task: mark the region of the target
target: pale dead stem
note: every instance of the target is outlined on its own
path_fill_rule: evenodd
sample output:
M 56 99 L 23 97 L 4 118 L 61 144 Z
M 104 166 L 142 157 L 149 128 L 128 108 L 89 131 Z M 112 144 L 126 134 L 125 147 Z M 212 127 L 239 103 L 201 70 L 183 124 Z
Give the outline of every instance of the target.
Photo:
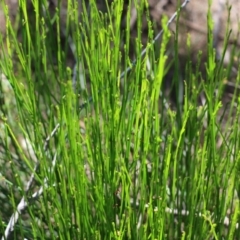
M 8 238 L 13 230 L 14 230 L 15 225 L 17 222 L 20 214 L 28 207 L 29 202 L 30 201 L 26 199 L 26 197 L 34 181 L 36 172 L 39 168 L 40 164 L 40 162 L 38 161 L 34 168 L 33 172 L 30 177 L 29 181 L 27 182 L 27 186 L 25 190 L 25 194 L 22 198 L 18 205 L 17 204 L 17 209 L 12 215 L 5 230 L 3 237 L 2 235 L 2 240 L 8 239 Z M 48 148 L 48 145 L 50 140 L 56 133 L 60 126 L 60 124 L 57 124 L 51 133 L 46 139 L 44 145 L 44 152 L 46 152 Z M 32 197 L 30 199 L 31 201 L 35 200 L 41 195 L 43 191 L 43 186 L 41 186 L 39 190 L 33 194 L 32 193 Z M 50 170 L 52 172 L 56 164 L 56 157 L 57 155 L 55 154 L 53 159 L 52 162 L 52 166 Z M 44 187 L 47 187 L 47 178 L 45 178 L 44 181 L 45 186 Z
M 180 210 L 180 211 L 177 209 L 166 208 L 165 211 L 165 212 L 176 215 L 187 216 L 189 215 L 189 211 L 185 210 Z M 231 223 L 231 219 L 230 218 L 226 216 L 225 218 L 224 216 L 223 224 L 227 227 L 229 227 Z M 195 213 L 195 216 L 198 217 L 203 217 L 204 215 L 203 213 L 199 212 L 200 213 Z M 237 230 L 239 227 L 239 223 L 236 223 L 236 226 L 235 226 Z M 211 212 L 210 215 L 212 215 Z

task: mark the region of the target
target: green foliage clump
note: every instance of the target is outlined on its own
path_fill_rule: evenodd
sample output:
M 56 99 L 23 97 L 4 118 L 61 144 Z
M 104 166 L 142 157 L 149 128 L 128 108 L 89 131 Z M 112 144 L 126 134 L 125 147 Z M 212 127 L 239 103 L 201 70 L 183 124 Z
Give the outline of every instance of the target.
M 155 39 L 153 25 L 149 17 L 148 4 L 143 1 L 136 3 L 138 23 L 137 36 L 134 40 L 135 50 L 131 49 L 130 2 L 126 14 L 126 29 L 121 29 L 124 1 L 114 1 L 106 6 L 106 12 L 100 12 L 95 2 L 91 0 L 88 5 L 82 4 L 80 14 L 77 1 L 68 1 L 68 11 L 65 28 L 62 28 L 61 5 L 53 13 L 49 12 L 47 3 L 33 0 L 32 5 L 33 11 L 29 11 L 26 1 L 20 1 L 18 32 L 7 17 L 6 36 L 1 38 L 1 59 L 0 156 L 1 170 L 0 221 L 0 235 L 9 239 L 194 239 L 237 239 L 240 235 L 238 227 L 239 217 L 239 128 L 240 101 L 237 91 L 240 76 L 238 72 L 235 91 L 229 104 L 224 104 L 225 80 L 229 77 L 232 61 L 227 67 L 223 65 L 224 54 L 220 60 L 216 60 L 213 44 L 213 29 L 210 10 L 208 14 L 208 57 L 206 61 L 206 74 L 201 74 L 200 66 L 203 60 L 199 52 L 198 63 L 192 64 L 190 54 L 183 73 L 184 81 L 180 79 L 178 52 L 178 31 L 181 8 L 176 12 L 177 27 L 174 36 L 167 28 L 173 19 L 162 18 L 162 31 Z M 141 27 L 143 13 L 147 16 L 148 24 L 147 43 L 143 48 Z M 167 95 L 164 83 L 169 77 L 173 70 L 173 100 Z M 168 51 L 171 38 L 174 43 L 171 50 L 175 53 L 173 59 L 169 59 Z M 191 44 L 189 40 L 185 46 L 191 53 Z M 130 53 L 134 52 L 135 60 L 130 58 Z M 156 41 L 160 41 L 160 47 L 156 48 Z M 75 67 L 68 63 L 74 60 Z M 203 103 L 199 105 L 199 99 L 204 99 Z M 5 6 L 6 17 L 8 12 Z

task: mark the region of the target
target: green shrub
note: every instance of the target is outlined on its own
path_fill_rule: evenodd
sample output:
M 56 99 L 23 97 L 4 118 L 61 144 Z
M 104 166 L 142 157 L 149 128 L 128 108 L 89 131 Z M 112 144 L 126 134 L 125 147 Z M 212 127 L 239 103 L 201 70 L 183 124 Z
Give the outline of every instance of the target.
M 229 104 L 222 103 L 225 92 L 225 81 L 232 66 L 223 66 L 223 58 L 216 61 L 213 47 L 213 29 L 210 10 L 208 14 L 208 56 L 206 64 L 206 78 L 198 67 L 203 61 L 199 52 L 198 64 L 194 67 L 188 54 L 183 83 L 179 77 L 178 41 L 178 27 L 173 36 L 167 27 L 173 20 L 162 19 L 162 32 L 155 39 L 146 1 L 137 4 L 138 28 L 135 49 L 130 49 L 130 6 L 127 12 L 126 30 L 121 29 L 123 1 L 115 1 L 106 6 L 106 12 L 100 12 L 94 0 L 87 6 L 83 5 L 79 24 L 78 7 L 76 2 L 69 1 L 66 29 L 61 28 L 61 9 L 57 9 L 54 15 L 47 10 L 47 3 L 43 0 L 44 12 L 38 1 L 33 1 L 33 12 L 27 11 L 26 1 L 20 1 L 19 32 L 7 21 L 6 37 L 1 38 L 1 130 L 0 150 L 1 158 L 1 217 L 0 233 L 11 239 L 198 239 L 238 239 L 240 234 L 237 223 L 239 216 L 239 124 L 238 72 L 234 93 Z M 176 91 L 175 102 L 166 96 L 164 85 L 171 70 Z M 147 16 L 149 30 L 147 34 L 146 48 L 142 46 L 141 26 L 143 13 Z M 168 59 L 167 51 L 172 37 L 174 41 L 174 59 Z M 74 69 L 68 66 L 69 51 L 76 62 Z M 175 18 L 178 26 L 181 11 L 177 11 Z M 190 53 L 191 47 L 190 41 L 185 44 Z M 134 52 L 135 60 L 130 58 L 130 50 Z M 203 96 L 205 101 L 199 106 L 199 99 Z M 161 40 L 157 51 L 154 43 Z M 228 34 L 224 45 L 227 46 Z

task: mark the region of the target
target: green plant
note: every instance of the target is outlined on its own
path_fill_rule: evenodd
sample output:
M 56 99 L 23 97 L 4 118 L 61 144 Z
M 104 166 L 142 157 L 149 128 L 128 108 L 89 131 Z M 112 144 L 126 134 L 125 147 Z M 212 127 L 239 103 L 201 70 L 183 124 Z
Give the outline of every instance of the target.
M 213 47 L 213 31 L 211 13 L 208 12 L 208 52 L 206 80 L 202 75 L 198 67 L 192 66 L 190 54 L 186 67 L 183 95 L 178 92 L 175 107 L 162 93 L 164 79 L 169 69 L 166 52 L 171 35 L 168 26 L 175 18 L 179 19 L 180 8 L 170 20 L 163 18 L 162 23 L 163 31 L 154 39 L 151 21 L 148 17 L 148 42 L 143 50 L 141 39 L 141 17 L 144 12 L 149 17 L 147 2 L 135 3 L 138 14 L 138 33 L 135 42 L 136 61 L 129 59 L 130 25 L 130 7 L 127 13 L 127 24 L 124 35 L 121 29 L 121 16 L 123 9 L 123 1 L 115 1 L 106 7 L 106 13 L 99 12 L 95 2 L 91 0 L 89 6 L 82 5 L 81 24 L 76 13 L 78 7 L 76 2 L 68 1 L 68 13 L 65 38 L 73 44 L 76 63 L 75 72 L 66 66 L 67 58 L 66 51 L 68 44 L 62 46 L 60 18 L 60 8 L 53 17 L 48 11 L 42 12 L 38 1 L 33 1 L 34 15 L 31 16 L 27 9 L 26 1 L 20 1 L 20 25 L 23 42 L 19 43 L 12 25 L 7 21 L 6 48 L 2 37 L 1 70 L 10 84 L 12 92 L 3 96 L 5 102 L 1 110 L 1 165 L 2 181 L 8 186 L 1 186 L 6 207 L 1 210 L 1 219 L 0 232 L 9 238 L 52 239 L 216 239 L 224 237 L 229 239 L 238 238 L 240 234 L 236 225 L 238 220 L 239 168 L 239 101 L 236 90 L 231 103 L 234 114 L 234 121 L 225 128 L 222 119 L 232 118 L 232 112 L 223 111 L 224 80 L 228 73 L 223 65 L 223 61 L 216 62 Z M 174 46 L 174 82 L 178 81 L 178 30 L 176 28 Z M 198 106 L 198 98 L 203 92 L 207 100 L 202 106 Z M 155 49 L 154 44 L 161 35 L 161 45 L 158 53 Z M 229 209 L 233 220 L 230 225 L 225 218 Z M 13 99 L 12 106 L 6 103 L 9 98 Z M 12 222 L 8 219 L 13 211 Z M 192 48 L 189 40 L 186 47 Z M 36 20 L 32 26 L 31 17 Z M 47 8 L 47 2 L 43 1 L 43 5 Z M 182 8 L 189 2 L 184 1 Z

